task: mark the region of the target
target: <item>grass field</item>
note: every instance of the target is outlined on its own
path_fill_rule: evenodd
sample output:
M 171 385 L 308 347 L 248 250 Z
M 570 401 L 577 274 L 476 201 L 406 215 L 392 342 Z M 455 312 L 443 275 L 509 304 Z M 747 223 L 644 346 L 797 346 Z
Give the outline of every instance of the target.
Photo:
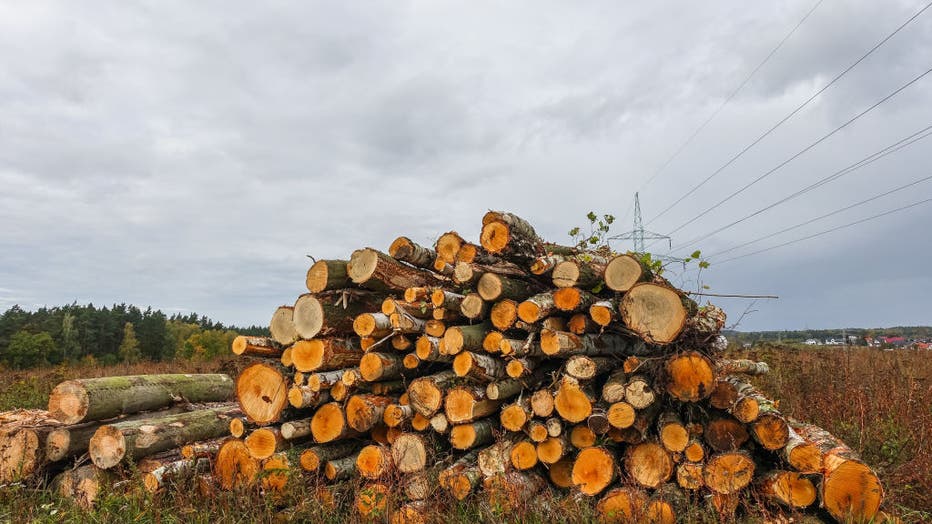
M 730 356 L 763 359 L 771 364 L 771 374 L 753 380 L 767 395 L 780 400 L 780 408 L 785 414 L 823 426 L 847 443 L 878 471 L 886 490 L 884 509 L 908 522 L 932 522 L 932 355 L 912 351 L 886 352 L 862 347 L 849 350 L 826 348 L 765 347 L 734 353 Z M 125 487 L 137 485 L 130 470 L 125 475 L 129 480 L 108 491 L 93 511 L 86 511 L 54 497 L 46 490 L 14 485 L 0 488 L 0 523 L 37 521 L 128 522 L 331 522 L 353 521 L 352 494 L 355 487 L 351 483 L 333 489 L 334 506 L 322 506 L 308 493 L 314 493 L 313 479 L 294 478 L 285 493 L 275 497 L 264 497 L 259 492 L 199 494 L 192 479 L 182 479 L 176 489 L 150 494 Z M 44 407 L 51 388 L 60 380 L 74 377 L 163 372 L 234 372 L 230 361 L 195 364 L 142 364 L 134 366 L 61 368 L 0 374 L 0 409 L 19 407 Z M 474 503 L 445 504 L 438 502 L 437 522 L 586 522 L 593 518 L 590 505 L 559 494 L 556 498 L 538 498 L 520 511 L 499 515 L 486 505 Z M 765 509 L 753 506 L 741 521 L 757 522 L 769 517 Z M 689 522 L 716 522 L 714 515 L 698 510 L 689 516 Z

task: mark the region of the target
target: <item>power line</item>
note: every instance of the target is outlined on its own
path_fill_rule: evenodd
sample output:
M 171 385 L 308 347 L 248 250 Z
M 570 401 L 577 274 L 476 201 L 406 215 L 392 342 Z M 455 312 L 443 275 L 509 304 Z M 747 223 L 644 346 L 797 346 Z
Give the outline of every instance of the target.
M 829 183 L 898 151 L 932 135 L 932 124 L 868 156 L 817 181 L 812 184 L 739 219 L 710 232 L 689 240 L 671 251 L 683 249 L 713 236 L 795 198 Z
M 648 185 L 675 160 L 695 138 L 702 132 L 705 127 L 709 125 L 722 110 L 750 81 L 755 75 L 779 50 L 820 5 L 825 1 L 823 0 L 818 0 L 798 22 L 769 53 L 744 79 L 724 100 L 718 107 L 677 149 L 653 174 L 648 180 L 641 185 L 639 192 Z
M 827 230 L 766 248 L 716 262 L 717 265 L 758 254 L 789 245 L 821 236 L 843 229 L 851 227 L 879 218 L 898 212 L 930 202 L 932 202 L 932 197 L 921 201 L 894 209 L 862 219 L 835 227 Z
M 931 1 L 875 45 L 858 59 L 837 75 L 809 98 L 778 122 L 732 157 L 728 161 L 670 205 L 653 218 L 647 222 L 647 226 L 668 212 L 737 160 L 752 148 L 800 111 L 820 95 L 883 45 L 900 31 L 932 6 Z
M 885 192 L 849 205 L 820 216 L 808 220 L 756 239 L 742 243 L 733 247 L 709 255 L 707 258 L 711 259 L 718 256 L 779 235 L 799 228 L 860 206 L 927 181 L 932 179 L 932 175 L 930 175 Z
M 703 216 L 727 202 L 757 183 L 817 146 L 832 136 L 895 96 L 932 72 L 932 67 L 898 88 L 853 117 L 812 143 L 744 186 L 728 195 L 723 199 L 677 227 L 667 235 L 671 235 L 676 232 L 691 224 Z

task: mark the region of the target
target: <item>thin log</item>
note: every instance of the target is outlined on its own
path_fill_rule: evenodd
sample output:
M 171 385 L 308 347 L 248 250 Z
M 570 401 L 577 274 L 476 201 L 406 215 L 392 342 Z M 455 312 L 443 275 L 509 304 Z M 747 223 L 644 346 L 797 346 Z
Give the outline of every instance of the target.
M 434 259 L 438 256 L 435 250 L 420 245 L 406 237 L 402 236 L 395 239 L 389 247 L 389 255 L 396 259 L 410 264 L 417 267 L 426 268 L 432 268 Z
M 348 261 L 344 260 L 319 260 L 312 265 L 308 270 L 306 276 L 306 287 L 312 293 L 317 293 L 329 290 L 341 289 L 346 288 L 351 286 L 351 281 L 347 273 L 347 267 Z
M 236 355 L 244 355 L 279 359 L 284 348 L 272 339 L 267 337 L 248 336 L 240 335 L 235 338 L 231 345 L 232 353 Z

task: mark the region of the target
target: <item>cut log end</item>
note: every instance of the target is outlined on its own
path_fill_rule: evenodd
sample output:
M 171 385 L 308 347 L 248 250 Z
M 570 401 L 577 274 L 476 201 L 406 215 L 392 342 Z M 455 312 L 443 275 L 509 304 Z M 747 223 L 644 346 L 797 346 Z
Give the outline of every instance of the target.
M 822 504 L 838 521 L 849 521 L 860 522 L 869 521 L 876 516 L 883 497 L 883 492 L 881 484 L 878 478 L 869 467 L 857 461 L 847 460 L 824 477 L 822 489 Z
M 753 478 L 755 467 L 754 462 L 748 454 L 740 451 L 722 453 L 714 456 L 709 460 L 704 469 L 704 482 L 707 487 L 717 493 L 724 495 L 736 493 L 749 485 Z
M 271 366 L 263 364 L 255 364 L 243 370 L 238 377 L 236 385 L 236 395 L 243 413 L 252 421 L 261 425 L 276 421 L 280 416 L 282 411 L 286 404 L 289 390 L 286 377 L 278 370 Z
M 638 282 L 644 279 L 645 273 L 642 264 L 636 259 L 629 255 L 620 255 L 611 259 L 607 265 L 604 272 L 604 278 L 606 286 L 613 291 L 626 292 Z
M 714 387 L 715 377 L 713 364 L 707 357 L 695 352 L 690 352 L 670 358 L 666 364 L 666 368 L 668 376 L 667 391 L 676 399 L 688 402 L 696 402 L 711 395 Z
M 605 448 L 597 447 L 590 447 L 580 451 L 573 466 L 572 475 L 573 482 L 584 495 L 593 496 L 601 492 L 614 480 L 617 468 L 612 453 Z
M 48 410 L 53 418 L 65 424 L 75 424 L 83 420 L 87 413 L 88 409 L 89 401 L 87 392 L 81 383 L 77 381 L 66 381 L 57 385 L 51 392 L 48 405 Z
M 90 458 L 96 467 L 103 469 L 108 469 L 117 465 L 122 460 L 126 453 L 126 442 L 124 436 L 120 430 L 112 426 L 101 426 L 95 433 L 90 442 L 89 449 Z
M 333 402 L 324 405 L 317 409 L 311 421 L 311 429 L 314 440 L 319 443 L 324 443 L 333 441 L 338 439 L 345 433 L 347 425 L 343 409 L 338 403 Z
M 508 246 L 510 239 L 510 232 L 508 226 L 502 222 L 498 221 L 493 221 L 484 225 L 481 231 L 480 238 L 480 244 L 489 252 L 495 254 L 500 253 Z
M 625 460 L 626 470 L 639 485 L 649 488 L 657 488 L 671 478 L 674 464 L 670 455 L 661 445 L 651 442 L 644 442 L 627 449 Z
M 687 311 L 678 292 L 666 286 L 649 283 L 642 283 L 634 286 L 625 294 L 621 301 L 620 310 L 622 319 L 627 327 L 640 335 L 645 341 L 656 344 L 667 344 L 673 342 L 679 335 L 685 326 L 687 318 Z

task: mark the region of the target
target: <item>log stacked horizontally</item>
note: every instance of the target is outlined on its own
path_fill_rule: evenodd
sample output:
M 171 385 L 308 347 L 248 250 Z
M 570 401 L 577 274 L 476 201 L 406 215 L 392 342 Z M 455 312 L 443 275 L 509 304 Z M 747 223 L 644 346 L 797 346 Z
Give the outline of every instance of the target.
M 390 515 L 395 522 L 424 521 L 440 493 L 458 500 L 476 496 L 504 512 L 552 490 L 568 490 L 590 498 L 600 520 L 608 522 L 673 522 L 687 513 L 689 504 L 708 504 L 722 516 L 730 516 L 747 500 L 798 510 L 818 508 L 839 521 L 872 519 L 878 512 L 883 492 L 876 475 L 847 447 L 821 428 L 791 420 L 747 380 L 768 370 L 764 363 L 723 359 L 721 337 L 726 315 L 716 305 L 699 305 L 647 267 L 636 255 L 586 251 L 545 242 L 528 222 L 510 213 L 490 212 L 484 216 L 478 245 L 448 231 L 429 247 L 399 236 L 385 252 L 370 248 L 358 249 L 345 260 L 318 260 L 306 272 L 306 292 L 273 313 L 269 337 L 238 337 L 231 349 L 249 362 L 235 381 L 236 410 L 227 405 L 140 421 L 132 419 L 93 428 L 89 454 L 101 472 L 127 458 L 165 453 L 182 444 L 216 438 L 221 425 L 227 439 L 187 450 L 194 458 L 163 458 L 156 469 L 161 476 L 184 466 L 195 472 L 199 453 L 211 459 L 212 478 L 222 490 L 257 485 L 273 491 L 302 477 L 277 473 L 300 470 L 326 483 L 361 478 L 354 505 L 361 518 Z M 126 415 L 128 411 L 93 400 L 91 408 L 64 407 L 70 424 L 86 421 L 79 414 Z M 139 411 L 165 404 L 154 392 L 151 401 L 139 398 Z

